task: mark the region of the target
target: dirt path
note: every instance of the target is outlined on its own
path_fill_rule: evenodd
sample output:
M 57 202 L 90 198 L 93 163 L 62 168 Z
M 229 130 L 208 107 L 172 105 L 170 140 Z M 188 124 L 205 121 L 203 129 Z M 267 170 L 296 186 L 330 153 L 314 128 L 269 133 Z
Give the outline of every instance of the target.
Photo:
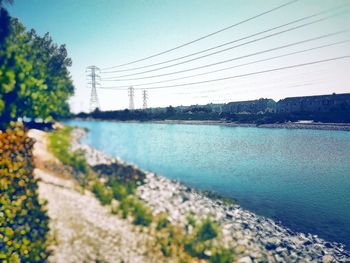
M 39 192 L 40 198 L 47 200 L 47 204 L 48 214 L 50 218 L 50 234 L 53 240 L 51 247 L 53 253 L 48 260 L 51 262 L 60 262 L 64 263 L 73 262 L 151 262 L 160 261 L 158 255 L 148 253 L 152 240 L 146 233 L 142 233 L 134 226 L 127 221 L 121 219 L 110 213 L 109 208 L 101 206 L 98 201 L 91 192 L 85 191 L 79 191 L 77 186 L 73 180 L 62 178 L 44 169 L 48 165 L 42 165 L 46 162 L 58 162 L 47 150 L 47 142 L 45 133 L 37 130 L 31 130 L 28 135 L 37 141 L 34 147 L 34 155 L 36 164 L 35 177 L 40 178 L 39 187 Z

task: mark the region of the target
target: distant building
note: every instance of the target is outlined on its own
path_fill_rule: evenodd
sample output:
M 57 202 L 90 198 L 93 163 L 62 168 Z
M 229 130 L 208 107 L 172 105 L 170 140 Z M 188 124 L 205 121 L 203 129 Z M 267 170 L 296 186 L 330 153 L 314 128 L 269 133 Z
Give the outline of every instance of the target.
M 301 97 L 292 97 L 283 99 L 277 102 L 277 113 L 293 113 L 302 112 L 309 113 L 339 112 L 350 111 L 350 93 L 338 94 L 332 93 L 334 94 L 328 95 L 309 96 Z
M 222 113 L 224 104 L 220 103 L 222 104 L 215 104 L 212 103 L 208 104 L 205 106 L 210 108 L 212 112 L 218 113 Z
M 262 114 L 268 112 L 275 112 L 276 110 L 276 103 L 274 100 L 270 99 L 266 99 L 260 98 L 262 99 L 246 101 L 230 102 L 226 104 L 222 107 L 223 112 L 241 114 Z

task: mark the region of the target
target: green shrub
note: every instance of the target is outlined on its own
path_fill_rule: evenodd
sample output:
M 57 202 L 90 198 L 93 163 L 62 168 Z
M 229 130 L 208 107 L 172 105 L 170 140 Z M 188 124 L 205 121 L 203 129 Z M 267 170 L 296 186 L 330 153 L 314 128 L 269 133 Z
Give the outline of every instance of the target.
M 212 263 L 232 263 L 234 258 L 234 254 L 229 250 L 224 248 L 220 248 L 210 257 L 209 262 Z
M 205 219 L 199 227 L 196 233 L 196 238 L 201 241 L 204 241 L 212 239 L 218 236 L 219 228 L 216 223 L 214 223 L 211 219 L 207 218 L 209 219 Z
M 184 237 L 182 230 L 182 229 L 173 225 L 168 221 L 163 222 L 167 224 L 166 225 L 158 230 L 157 235 L 158 233 L 157 240 L 160 246 L 161 252 L 162 252 L 164 256 L 168 257 L 181 254 L 180 252 L 182 249 Z
M 171 240 L 164 238 L 166 239 L 164 239 L 158 242 L 160 242 L 160 249 L 163 255 L 167 257 L 170 257 L 172 254 L 172 245 L 170 241 Z
M 0 231 L 0 262 L 45 262 L 49 254 L 47 250 L 48 217 L 42 204 L 39 203 L 37 180 L 33 177 L 33 170 L 32 149 L 33 141 L 27 137 L 21 125 L 12 124 L 13 129 L 9 129 L 5 132 L 0 131 Z
M 163 213 L 158 216 L 158 217 L 156 229 L 157 230 L 159 231 L 160 230 L 167 227 L 170 223 L 170 221 L 168 219 L 166 214 Z
M 99 200 L 103 206 L 104 205 L 110 204 L 113 199 L 113 195 L 111 190 L 106 187 L 105 185 L 98 181 L 97 181 L 93 184 L 92 189 L 92 191 Z
M 187 225 L 189 225 L 193 227 L 196 227 L 196 221 L 195 217 L 191 214 L 189 214 L 186 219 L 187 219 Z
M 113 183 L 111 187 L 113 193 L 113 197 L 117 200 L 121 200 L 127 197 L 128 195 L 128 190 L 124 185 L 117 183 Z
M 142 202 L 138 200 L 138 201 L 134 203 L 134 211 L 133 209 L 134 214 L 134 218 L 133 223 L 137 225 L 141 225 L 146 226 L 150 225 L 152 221 L 152 214 L 149 208 L 145 206 Z
M 206 219 L 199 225 L 194 233 L 191 237 L 186 240 L 184 247 L 185 251 L 193 257 L 203 258 L 204 259 L 209 258 L 209 256 L 205 254 L 205 251 L 211 251 L 213 247 L 212 248 L 212 244 L 211 240 L 217 237 L 219 232 L 219 229 L 216 223 L 214 223 L 210 218 Z
M 133 216 L 133 222 L 135 225 L 139 225 L 148 226 L 151 224 L 153 218 L 152 214 L 150 210 L 142 201 L 138 199 L 133 196 L 129 196 L 123 199 L 122 199 L 119 205 L 119 208 L 121 212 L 123 218 L 127 218 L 129 214 Z
M 119 205 L 119 208 L 121 212 L 122 216 L 124 219 L 132 212 L 135 200 L 136 199 L 132 196 L 128 196 L 127 198 L 122 199 Z
M 190 255 L 193 257 L 196 257 L 204 259 L 208 258 L 208 256 L 204 253 L 205 251 L 210 249 L 211 248 L 210 244 L 199 240 L 194 238 L 191 238 L 185 242 L 184 247 L 185 251 Z

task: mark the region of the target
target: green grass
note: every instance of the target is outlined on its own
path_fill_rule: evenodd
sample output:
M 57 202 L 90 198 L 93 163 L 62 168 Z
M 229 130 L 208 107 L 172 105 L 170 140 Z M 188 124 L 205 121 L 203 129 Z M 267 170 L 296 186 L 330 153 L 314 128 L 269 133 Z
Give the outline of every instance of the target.
M 127 218 L 130 214 L 133 218 L 133 222 L 135 225 L 139 225 L 148 226 L 152 223 L 153 217 L 151 212 L 149 208 L 140 200 L 133 196 L 129 196 L 126 198 L 122 199 L 119 205 L 119 208 L 121 212 L 123 218 Z
M 89 167 L 85 159 L 83 152 L 77 151 L 71 152 L 70 148 L 72 127 L 66 127 L 55 131 L 49 134 L 49 149 L 54 155 L 57 158 L 65 165 L 71 166 L 74 170 L 82 173 L 87 174 L 89 170 Z
M 163 213 L 158 216 L 156 230 L 158 230 L 158 231 L 162 229 L 167 227 L 170 223 L 170 221 L 168 219 L 166 214 Z
M 233 252 L 228 249 L 224 248 L 220 248 L 210 257 L 209 262 L 212 263 L 232 263 L 234 258 L 234 256 Z
M 100 201 L 102 205 L 107 205 L 112 203 L 113 197 L 112 191 L 105 186 L 105 185 L 98 181 L 97 181 L 93 184 L 92 189 L 92 191 L 99 200 Z
M 115 180 L 110 183 L 111 190 L 112 189 L 114 199 L 119 200 L 119 201 L 124 199 L 129 195 L 134 195 L 136 188 L 136 187 L 135 183 L 130 182 L 126 183 L 122 183 Z

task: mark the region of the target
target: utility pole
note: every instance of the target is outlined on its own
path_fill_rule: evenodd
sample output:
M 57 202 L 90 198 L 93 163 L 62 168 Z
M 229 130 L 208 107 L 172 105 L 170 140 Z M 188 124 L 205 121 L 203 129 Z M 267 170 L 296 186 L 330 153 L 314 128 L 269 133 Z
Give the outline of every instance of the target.
M 147 90 L 143 90 L 143 108 L 144 110 L 147 109 L 147 105 L 148 97 Z
M 101 85 L 100 84 L 99 79 L 100 81 L 100 74 L 99 76 L 100 69 L 97 67 L 92 65 L 92 66 L 87 67 L 86 71 L 89 82 L 88 83 L 89 88 L 91 87 L 90 103 L 89 108 L 90 112 L 92 112 L 96 110 L 96 109 L 100 109 L 100 107 L 97 94 L 97 90 L 96 88 Z
M 129 110 L 134 110 L 134 89 L 133 87 L 129 87 L 128 89 L 129 103 Z

